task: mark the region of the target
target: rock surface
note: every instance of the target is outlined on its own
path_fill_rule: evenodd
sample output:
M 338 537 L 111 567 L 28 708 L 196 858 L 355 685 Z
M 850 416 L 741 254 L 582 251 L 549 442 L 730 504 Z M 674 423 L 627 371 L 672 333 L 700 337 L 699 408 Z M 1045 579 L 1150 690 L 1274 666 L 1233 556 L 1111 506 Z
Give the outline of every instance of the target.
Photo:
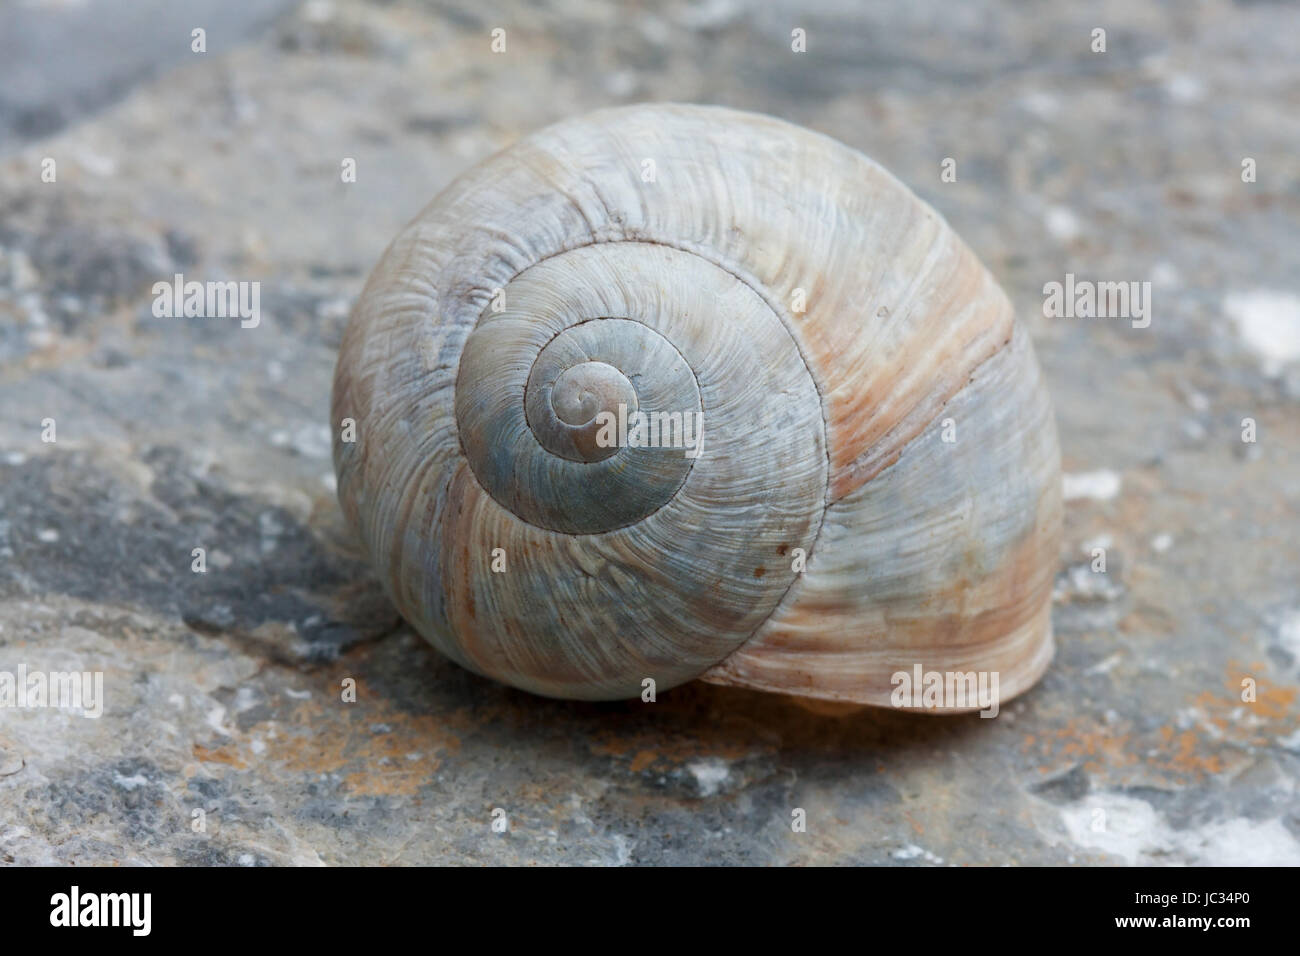
M 844 0 L 810 14 L 792 2 L 669 2 L 624 9 L 578 0 L 549 4 L 338 0 L 196 5 L 182 16 L 156 9 L 118 30 L 100 2 L 0 7 L 0 190 L 0 671 L 103 671 L 104 705 L 98 720 L 64 709 L 0 708 L 0 862 L 20 864 L 813 863 L 1300 863 L 1300 242 L 1300 75 L 1288 5 L 1111 3 L 1084 9 L 930 1 L 866 10 Z M 439 657 L 399 621 L 355 547 L 334 500 L 326 415 L 334 355 L 351 304 L 389 238 L 460 170 L 541 125 L 591 108 L 648 99 L 713 102 L 771 113 L 827 133 L 872 155 L 943 213 L 1006 287 L 1032 335 L 1056 402 L 1070 496 L 1054 617 L 1060 651 L 1044 682 L 990 720 L 877 712 L 822 717 L 781 698 L 696 684 L 663 694 L 657 703 L 579 704 L 537 699 L 472 676 Z M 150 286 L 179 272 L 191 278 L 261 282 L 262 321 L 154 318 Z M 1043 285 L 1070 274 L 1094 281 L 1151 281 L 1152 321 L 1043 317 Z M 78 25 L 102 44 L 60 46 Z M 208 53 L 191 53 L 191 28 L 207 29 Z M 793 28 L 807 30 L 807 53 L 790 51 Z M 495 27 L 506 29 L 506 53 L 489 51 Z M 1093 548 L 1106 548 L 1106 574 L 1092 572 Z M 793 809 L 806 810 L 807 832 L 791 832 Z M 1095 27 L 1107 30 L 1107 52 L 1091 51 Z M 339 180 L 347 157 L 357 160 L 357 182 Z M 207 573 L 193 573 L 193 548 L 205 548 Z M 956 182 L 941 181 L 943 159 L 956 160 Z M 1242 182 L 1243 159 L 1255 159 L 1257 181 Z

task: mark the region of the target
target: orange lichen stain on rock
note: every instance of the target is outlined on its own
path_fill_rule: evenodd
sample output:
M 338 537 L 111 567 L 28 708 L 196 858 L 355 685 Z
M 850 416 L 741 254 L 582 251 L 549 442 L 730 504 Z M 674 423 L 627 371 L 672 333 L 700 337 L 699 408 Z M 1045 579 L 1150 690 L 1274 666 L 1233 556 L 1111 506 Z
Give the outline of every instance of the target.
M 634 747 L 634 743 L 611 732 L 603 732 L 589 742 L 589 749 L 594 755 L 613 757 L 623 757 Z
M 1292 732 L 1300 719 L 1296 712 L 1300 688 L 1276 684 L 1259 675 L 1267 668 L 1262 663 L 1246 668 L 1231 661 L 1224 679 L 1225 693 L 1203 690 L 1190 702 L 1197 719 L 1189 726 L 1166 725 L 1141 736 L 1098 729 L 1083 719 L 1073 719 L 1055 732 L 1024 735 L 1020 750 L 1048 761 L 1038 769 L 1044 775 L 1061 771 L 1064 765 L 1078 762 L 1089 774 L 1102 774 L 1122 768 L 1134 768 L 1163 775 L 1172 780 L 1200 779 L 1229 772 L 1247 760 L 1242 748 L 1269 746 L 1274 739 Z M 1242 701 L 1243 679 L 1254 680 L 1254 701 Z
M 460 740 L 448 729 L 464 722 L 459 715 L 414 715 L 393 711 L 382 705 L 355 714 L 351 707 L 323 707 L 308 701 L 296 707 L 292 728 L 280 723 L 281 732 L 267 742 L 266 758 L 291 772 L 310 774 L 340 774 L 349 793 L 371 796 L 412 796 L 434 776 L 446 755 L 460 751 Z M 378 733 L 371 729 L 380 723 L 389 729 Z
M 1173 779 L 1202 779 L 1231 771 L 1246 759 L 1241 750 L 1248 747 L 1266 747 L 1277 737 L 1291 733 L 1297 724 L 1296 701 L 1300 688 L 1274 684 L 1258 675 L 1261 669 L 1245 670 L 1231 662 L 1225 678 L 1226 694 L 1203 690 L 1191 703 L 1197 719 L 1190 727 L 1163 726 L 1134 743 L 1134 752 L 1126 754 L 1128 764 L 1136 761 L 1140 752 L 1142 766 Z M 1093 757 L 1098 750 L 1104 754 L 1108 748 L 1098 746 L 1095 735 L 1076 735 L 1073 721 L 1056 734 L 1056 740 L 1044 740 L 1039 751 L 1046 757 Z M 1255 679 L 1255 701 L 1242 701 L 1242 679 Z M 1089 773 L 1099 773 L 1114 762 L 1090 760 L 1082 764 Z M 1034 750 L 1037 738 L 1028 734 L 1022 742 L 1022 750 Z M 1116 738 L 1127 741 L 1128 734 Z M 1061 770 L 1050 765 L 1046 770 Z
M 903 809 L 902 814 L 911 826 L 914 831 L 917 835 L 923 835 L 925 832 L 924 826 L 913 817 L 909 811 Z
M 1243 690 L 1242 680 L 1253 675 L 1241 674 L 1234 678 L 1229 678 L 1227 685 L 1230 693 L 1235 699 L 1233 706 L 1245 706 L 1248 711 L 1265 720 L 1280 720 L 1287 717 L 1293 709 L 1299 689 L 1295 687 L 1290 687 L 1275 685 L 1261 677 L 1255 677 L 1255 700 L 1250 702 L 1242 701 L 1241 696 Z
M 1190 775 L 1201 776 L 1221 773 L 1225 770 L 1224 760 L 1219 753 L 1205 753 L 1205 744 L 1197 734 L 1189 730 L 1175 735 L 1172 740 L 1176 750 L 1167 758 L 1169 765 L 1180 772 Z
M 1044 737 L 1045 750 L 1049 748 L 1060 756 L 1075 759 L 1086 757 L 1101 758 L 1105 765 L 1115 767 L 1133 764 L 1139 759 L 1136 754 L 1126 749 L 1131 737 L 1128 733 L 1118 734 L 1099 728 L 1080 718 L 1071 720 L 1052 737 Z
M 1275 684 L 1258 675 L 1268 666 L 1256 662 L 1247 669 L 1231 661 L 1224 682 L 1226 694 L 1221 697 L 1208 690 L 1197 695 L 1193 705 L 1205 714 L 1205 721 L 1217 730 L 1224 739 L 1240 745 L 1267 746 L 1276 737 L 1291 733 L 1299 719 L 1295 712 L 1300 688 Z M 1248 679 L 1254 682 L 1254 700 L 1243 700 L 1244 682 Z
M 1167 725 L 1158 729 L 1153 740 L 1136 739 L 1132 733 L 1113 733 L 1087 726 L 1082 720 L 1075 719 L 1051 735 L 1045 735 L 1039 740 L 1028 734 L 1021 749 L 1032 750 L 1036 742 L 1042 755 L 1053 759 L 1054 763 L 1040 768 L 1040 772 L 1050 773 L 1059 772 L 1065 764 L 1078 764 L 1091 776 L 1110 775 L 1117 782 L 1126 782 L 1129 771 L 1140 765 L 1142 769 L 1177 778 L 1200 778 L 1226 770 L 1225 761 L 1213 741 L 1206 741 L 1190 730 L 1180 732 Z
M 756 751 L 751 741 L 745 740 L 741 734 L 733 739 L 703 738 L 681 734 L 676 734 L 666 737 L 655 729 L 639 725 L 627 734 L 615 729 L 603 731 L 590 740 L 588 746 L 592 755 L 624 758 L 631 753 L 630 770 L 640 773 L 648 764 L 638 766 L 639 761 L 650 760 L 677 765 L 702 757 L 716 757 L 730 762 L 754 755 Z
M 236 754 L 232 752 L 229 746 L 225 746 L 211 749 L 199 744 L 194 744 L 192 750 L 194 757 L 203 763 L 219 763 L 226 764 L 237 769 L 243 769 L 247 768 L 247 763 Z
M 1054 731 L 1048 730 L 1035 734 L 1026 734 L 1022 739 L 1020 747 L 1022 752 L 1049 761 L 1036 767 L 1041 776 L 1049 776 L 1075 765 L 1081 765 L 1090 774 L 1123 777 L 1126 770 L 1138 763 L 1140 759 L 1131 734 L 1100 726 L 1085 718 L 1074 718 Z
M 640 773 L 655 762 L 658 756 L 654 750 L 648 749 L 643 749 L 636 754 L 631 763 L 630 770 L 634 773 Z
M 1172 635 L 1176 629 L 1176 623 L 1170 615 L 1158 609 L 1147 607 L 1137 607 L 1127 612 L 1117 623 L 1117 628 L 1121 633 L 1147 636 L 1158 635 Z

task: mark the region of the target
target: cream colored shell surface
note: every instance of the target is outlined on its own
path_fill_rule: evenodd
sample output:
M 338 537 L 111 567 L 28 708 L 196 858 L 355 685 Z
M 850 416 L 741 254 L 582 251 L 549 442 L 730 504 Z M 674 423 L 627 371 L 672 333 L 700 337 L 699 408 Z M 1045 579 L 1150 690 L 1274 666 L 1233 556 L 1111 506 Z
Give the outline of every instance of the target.
M 438 649 L 471 670 L 543 695 L 593 699 L 638 696 L 647 677 L 661 690 L 694 678 L 816 697 L 888 705 L 896 670 L 998 670 L 1003 699 L 1034 683 L 1051 657 L 1050 594 L 1060 534 L 1059 454 L 1050 404 L 1030 346 L 1000 288 L 944 221 L 876 163 L 828 138 L 770 118 L 713 107 L 654 105 L 607 110 L 545 128 L 454 180 L 392 243 L 368 282 L 344 336 L 331 407 L 340 501 L 400 611 Z M 699 454 L 681 447 L 610 447 L 595 440 L 595 413 L 619 408 L 703 422 Z M 355 421 L 355 442 L 341 440 L 347 418 Z

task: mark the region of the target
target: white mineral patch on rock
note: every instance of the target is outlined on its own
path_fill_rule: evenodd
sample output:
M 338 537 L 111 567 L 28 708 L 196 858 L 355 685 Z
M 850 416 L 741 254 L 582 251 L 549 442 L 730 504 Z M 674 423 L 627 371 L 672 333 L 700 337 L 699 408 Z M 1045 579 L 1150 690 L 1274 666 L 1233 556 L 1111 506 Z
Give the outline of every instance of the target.
M 688 763 L 687 768 L 695 777 L 702 796 L 711 796 L 716 794 L 729 775 L 730 771 L 726 763 L 718 758 L 711 758 Z
M 1063 206 L 1053 206 L 1047 210 L 1045 217 L 1045 225 L 1049 233 L 1055 238 L 1063 242 L 1068 242 L 1076 238 L 1082 232 L 1077 215 L 1070 209 Z
M 1066 473 L 1063 477 L 1063 493 L 1066 501 L 1087 498 L 1099 500 L 1113 499 L 1119 492 L 1121 485 L 1121 477 L 1116 473 L 1107 469 L 1081 473 Z
M 1284 612 L 1277 629 L 1278 640 L 1283 650 L 1290 654 L 1295 661 L 1300 662 L 1300 608 L 1291 608 Z
M 1234 323 L 1243 342 L 1259 358 L 1263 371 L 1270 376 L 1278 375 L 1286 364 L 1300 359 L 1300 298 L 1292 293 L 1269 290 L 1253 290 L 1245 292 L 1229 293 L 1223 301 L 1224 312 Z
M 942 858 L 937 856 L 921 847 L 913 844 L 909 844 L 904 847 L 891 853 L 894 859 L 903 860 L 921 859 L 933 864 L 940 864 L 943 862 Z
M 1255 821 L 1243 817 L 1185 829 L 1172 828 L 1151 804 L 1123 794 L 1100 792 L 1088 796 L 1061 809 L 1061 817 L 1070 838 L 1077 845 L 1117 857 L 1132 865 L 1162 865 L 1280 866 L 1300 864 L 1300 845 L 1279 819 Z

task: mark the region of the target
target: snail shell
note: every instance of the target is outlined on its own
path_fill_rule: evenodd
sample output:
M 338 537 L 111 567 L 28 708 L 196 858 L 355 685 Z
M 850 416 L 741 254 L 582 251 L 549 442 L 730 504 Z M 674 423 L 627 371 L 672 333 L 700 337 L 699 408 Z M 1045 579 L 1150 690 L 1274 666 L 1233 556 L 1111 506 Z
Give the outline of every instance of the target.
M 896 671 L 997 671 L 1003 700 L 1026 689 L 1044 672 L 1052 653 L 1050 597 L 1061 531 L 1060 459 L 1051 406 L 1030 345 L 1003 291 L 941 217 L 876 163 L 831 139 L 767 117 L 708 106 L 647 105 L 601 111 L 544 129 L 461 175 L 394 240 L 369 279 L 343 338 L 332 399 L 339 500 L 402 615 L 442 652 L 470 670 L 542 695 L 599 700 L 640 695 L 647 677 L 661 690 L 695 678 L 822 699 L 889 706 Z M 702 422 L 702 443 L 657 448 L 600 437 L 619 411 L 680 414 L 685 427 Z M 355 420 L 355 441 L 342 440 L 345 418 Z

